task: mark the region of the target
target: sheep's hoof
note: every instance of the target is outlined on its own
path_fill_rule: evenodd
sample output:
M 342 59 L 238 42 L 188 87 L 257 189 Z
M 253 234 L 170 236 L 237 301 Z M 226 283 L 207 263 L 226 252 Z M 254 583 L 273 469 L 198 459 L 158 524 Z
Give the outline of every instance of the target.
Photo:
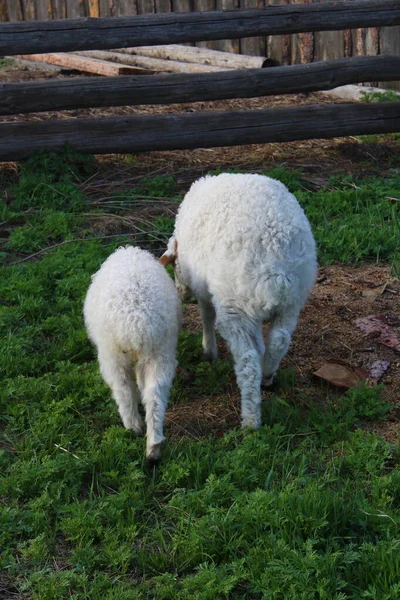
M 132 428 L 131 430 L 137 438 L 138 437 L 142 437 L 143 435 L 143 431 L 142 427 L 138 428 Z
M 147 463 L 149 467 L 152 467 L 156 465 L 160 459 L 161 453 L 162 448 L 165 443 L 165 440 L 162 441 L 149 447 L 147 451 L 146 456 Z

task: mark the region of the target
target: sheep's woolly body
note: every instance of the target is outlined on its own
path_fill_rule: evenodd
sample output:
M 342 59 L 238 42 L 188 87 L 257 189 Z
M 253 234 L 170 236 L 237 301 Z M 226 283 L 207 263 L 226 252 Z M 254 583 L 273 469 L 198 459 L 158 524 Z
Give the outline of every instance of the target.
M 93 278 L 84 303 L 84 317 L 89 337 L 97 348 L 101 374 L 111 388 L 125 426 L 140 433 L 141 421 L 137 408 L 139 398 L 145 403 L 148 434 L 148 458 L 158 458 L 151 455 L 153 446 L 158 446 L 154 454 L 159 454 L 159 446 L 163 440 L 162 425 L 170 388 L 176 367 L 176 349 L 181 317 L 181 305 L 173 282 L 165 270 L 150 253 L 135 247 L 118 248 L 103 264 Z M 136 382 L 132 377 L 135 370 Z
M 244 174 L 221 174 L 200 179 L 192 185 L 181 206 L 176 221 L 175 236 L 178 241 L 179 266 L 182 278 L 196 294 L 209 294 L 225 304 L 233 297 L 236 306 L 255 319 L 268 320 L 273 309 L 283 304 L 304 302 L 314 279 L 316 266 L 315 244 L 307 218 L 295 198 L 281 182 L 260 175 Z
M 245 425 L 258 426 L 260 421 L 259 411 L 261 374 L 260 362 L 265 379 L 270 383 L 282 357 L 286 352 L 300 311 L 315 280 L 316 268 L 315 243 L 308 220 L 296 199 L 281 182 L 256 174 L 221 174 L 200 179 L 193 184 L 183 200 L 177 216 L 174 235 L 170 242 L 166 255 L 172 255 L 176 239 L 177 245 L 176 277 L 182 290 L 189 287 L 198 298 L 204 326 L 203 346 L 208 357 L 215 358 L 217 352 L 214 333 L 215 321 L 224 338 L 228 341 L 234 357 L 237 377 L 242 393 L 242 420 Z M 271 321 L 265 353 L 261 327 L 262 321 Z

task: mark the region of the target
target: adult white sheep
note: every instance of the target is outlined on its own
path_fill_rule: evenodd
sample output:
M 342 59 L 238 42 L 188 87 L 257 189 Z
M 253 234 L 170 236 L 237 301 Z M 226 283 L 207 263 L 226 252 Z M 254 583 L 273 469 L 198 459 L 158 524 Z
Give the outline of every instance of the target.
M 228 343 L 234 359 L 235 369 L 242 400 L 242 425 L 257 428 L 261 423 L 261 382 L 271 385 L 281 360 L 288 350 L 299 314 L 315 281 L 316 271 L 316 254 L 315 243 L 308 220 L 296 199 L 281 182 L 261 175 L 253 174 L 226 174 L 208 176 L 195 182 L 183 200 L 176 219 L 174 235 L 169 242 L 167 250 L 160 260 L 162 264 L 175 263 L 176 282 L 182 298 L 193 292 L 198 299 L 203 325 L 203 346 L 206 358 L 214 359 L 218 356 L 214 327 L 217 326 L 222 336 Z M 269 325 L 265 348 L 262 332 L 262 323 L 268 321 Z
M 116 250 L 104 263 L 93 277 L 84 304 L 84 318 L 89 337 L 97 349 L 101 375 L 110 388 L 117 405 L 124 426 L 139 435 L 142 433 L 142 420 L 137 407 L 141 399 L 145 408 L 147 431 L 147 444 L 146 455 L 149 462 L 154 462 L 159 458 L 162 444 L 164 440 L 163 425 L 169 394 L 176 368 L 176 348 L 181 319 L 181 304 L 173 281 L 155 258 L 147 251 L 130 246 Z

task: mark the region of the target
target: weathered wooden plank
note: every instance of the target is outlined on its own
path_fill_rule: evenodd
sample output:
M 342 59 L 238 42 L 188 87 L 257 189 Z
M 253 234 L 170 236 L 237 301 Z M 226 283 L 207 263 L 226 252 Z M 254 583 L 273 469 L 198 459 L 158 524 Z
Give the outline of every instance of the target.
M 48 13 L 47 0 L 37 0 L 35 1 L 36 7 L 36 16 L 38 20 L 47 20 L 48 18 Z
M 299 62 L 301 64 L 311 63 L 314 59 L 315 42 L 314 35 L 311 31 L 306 33 L 301 33 L 297 34 L 297 38 L 296 43 L 297 48 L 296 57 L 297 57 L 296 62 Z
M 117 19 L 76 19 L 67 20 L 62 23 L 52 21 L 42 22 L 6 23 L 0 25 L 0 54 L 11 54 L 90 49 L 158 44 L 218 39 L 236 39 L 261 35 L 277 35 L 283 33 L 299 33 L 318 30 L 323 31 L 340 30 L 356 26 L 367 27 L 400 24 L 400 2 L 396 0 L 359 0 L 355 2 L 332 2 L 294 6 L 290 5 L 272 6 L 264 10 L 254 10 L 199 13 L 177 13 L 129 17 Z
M 344 47 L 343 51 L 345 56 L 361 56 L 365 55 L 365 32 L 362 28 L 358 27 L 351 30 L 347 30 L 343 32 L 343 37 Z M 334 43 L 334 40 L 331 41 Z
M 99 18 L 100 16 L 100 4 L 99 0 L 89 0 L 88 9 L 89 7 L 89 16 L 95 18 Z
M 110 9 L 109 2 L 108 0 L 99 0 L 99 6 L 100 18 L 105 18 L 109 17 L 110 13 Z
M 334 30 L 329 31 L 319 32 L 314 32 L 314 56 L 316 61 L 340 59 L 345 56 L 345 38 L 344 31 Z M 316 0 L 316 2 L 320 2 L 320 0 Z
M 136 3 L 132 0 L 116 0 L 115 9 L 115 16 L 122 17 L 127 16 L 131 16 L 136 14 Z
M 51 0 L 36 0 L 36 18 L 39 20 L 45 20 L 53 18 L 52 4 Z
M 351 30 L 344 30 L 343 34 L 344 38 L 344 57 L 348 57 L 352 56 L 352 49 L 353 51 L 352 44 L 352 34 Z
M 175 12 L 192 12 L 193 10 L 193 4 L 192 0 L 172 0 L 172 11 Z
M 154 1 L 155 11 L 157 13 L 166 13 L 171 12 L 172 8 L 171 7 L 171 1 L 169 0 L 156 0 Z
M 87 0 L 78 0 L 78 4 L 79 16 L 81 17 L 85 17 L 89 16 L 88 13 Z
M 56 19 L 65 19 L 66 17 L 66 1 L 64 0 L 51 0 L 52 4 L 52 8 L 53 18 Z
M 35 0 L 22 0 L 23 12 L 24 20 L 31 21 L 29 20 L 34 20 L 36 19 L 36 15 Z
M 333 89 L 337 87 L 366 80 L 390 80 L 395 77 L 400 78 L 400 56 L 377 56 L 345 59 L 334 61 L 267 69 L 236 70 L 216 73 L 189 75 L 160 75 L 117 78 L 82 78 L 36 82 L 0 84 L 0 116 L 30 112 L 108 106 L 150 104 L 161 104 L 241 98 Z
M 67 12 L 67 18 L 81 18 L 86 16 L 85 4 L 85 0 L 66 0 Z
M 109 17 L 111 13 L 110 10 L 110 0 L 99 0 L 100 8 L 100 16 L 101 18 L 105 18 Z
M 314 32 L 307 32 L 293 35 L 291 42 L 291 60 L 292 64 L 298 64 L 296 63 L 305 64 L 314 61 Z M 292 0 L 292 3 L 297 4 L 310 4 L 314 2 L 314 0 Z
M 216 112 L 92 119 L 50 120 L 0 124 L 0 161 L 9 161 L 27 158 L 41 149 L 48 151 L 58 151 L 66 144 L 80 152 L 97 153 L 127 153 L 160 150 L 169 150 L 214 147 L 273 142 L 283 142 L 306 139 L 394 132 L 400 131 L 400 102 L 368 104 L 311 105 L 293 108 L 281 108 L 268 110 Z
M 146 74 L 152 71 L 167 72 L 194 73 L 221 72 L 227 70 L 227 67 L 220 67 L 172 60 L 162 59 L 139 55 L 133 55 L 107 51 L 81 51 L 77 54 L 85 56 L 92 56 L 97 59 L 114 61 L 146 69 Z
M 379 28 L 371 28 L 366 30 L 365 31 L 365 54 L 368 56 L 376 56 L 379 52 Z M 362 83 L 377 87 L 378 83 L 376 80 L 369 80 Z
M 42 54 L 20 55 L 20 58 L 36 61 L 39 61 L 54 65 L 63 66 L 72 69 L 76 69 L 87 72 L 105 76 L 111 76 L 133 74 L 144 71 L 143 69 L 128 65 L 109 62 L 93 58 L 86 57 L 71 53 L 52 53 L 50 54 Z
M 358 28 L 352 31 L 352 41 L 353 55 L 356 56 L 361 56 L 365 54 L 364 37 L 364 32 L 362 28 Z
M 366 31 L 365 45 L 366 55 L 371 56 L 376 56 L 379 52 L 379 32 L 378 28 L 371 28 Z
M 175 13 L 184 13 L 193 12 L 193 4 L 194 0 L 171 0 L 172 10 Z M 185 45 L 189 47 L 192 45 L 190 42 L 185 43 Z
M 385 27 L 381 30 L 380 41 L 380 51 L 383 53 L 390 51 L 396 55 L 400 55 L 400 27 L 395 27 L 391 28 Z M 387 87 L 399 90 L 400 88 L 400 81 L 391 81 L 384 86 Z
M 22 9 L 21 0 L 7 0 L 7 6 L 9 18 L 10 23 L 11 22 L 16 22 L 22 20 L 23 15 L 22 14 Z
M 245 55 L 262 56 L 266 56 L 266 41 L 265 37 L 253 37 L 249 38 L 245 38 L 239 41 L 240 45 L 240 52 Z M 240 8 L 255 8 L 262 9 L 265 5 L 264 0 L 240 0 Z
M 248 56 L 213 50 L 206 48 L 190 47 L 181 45 L 169 44 L 170 45 L 148 46 L 142 46 L 134 48 L 128 48 L 117 50 L 123 54 L 134 54 L 151 57 L 168 59 L 199 64 L 239 69 L 242 68 L 262 68 L 265 58 L 260 56 Z
M 287 34 L 280 35 L 271 35 L 267 36 L 267 56 L 278 61 L 282 65 L 287 65 L 291 64 L 291 46 L 292 36 Z M 289 4 L 289 0 L 269 0 L 269 6 L 281 5 L 285 5 Z
M 325 31 L 323 32 L 317 32 L 314 34 L 315 52 L 315 59 L 319 61 L 338 59 L 344 57 L 344 49 L 345 45 L 344 38 L 344 31 Z
M 80 11 L 78 0 L 66 0 L 66 4 L 67 12 L 66 10 L 67 19 L 75 19 L 80 17 L 81 16 Z
M 216 0 L 193 0 L 194 4 L 193 4 L 195 12 L 201 12 L 216 11 Z M 215 48 L 216 41 L 199 41 L 194 44 L 199 47 L 203 47 L 212 49 L 216 49 Z
M 7 4 L 6 0 L 0 0 L 0 22 L 7 22 L 9 18 L 8 15 L 8 11 Z
M 220 39 L 214 44 L 214 48 L 221 51 L 238 53 L 240 50 L 240 45 L 239 36 L 235 36 L 235 39 L 230 38 L 224 39 Z M 216 11 L 231 11 L 239 8 L 239 0 L 216 0 Z
M 138 14 L 140 15 L 144 15 L 153 14 L 155 11 L 154 0 L 137 0 L 137 6 Z

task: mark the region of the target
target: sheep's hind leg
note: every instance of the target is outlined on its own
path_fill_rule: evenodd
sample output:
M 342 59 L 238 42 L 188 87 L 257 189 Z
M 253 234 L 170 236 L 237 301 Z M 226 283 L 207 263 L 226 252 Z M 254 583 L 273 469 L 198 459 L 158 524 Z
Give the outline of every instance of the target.
M 230 312 L 218 311 L 217 320 L 217 325 L 221 334 L 228 343 L 233 356 L 236 376 L 238 385 L 241 391 L 241 414 L 243 427 L 248 426 L 255 429 L 261 425 L 261 380 L 262 372 L 261 367 L 264 348 L 259 324 L 246 317 Z
M 277 370 L 282 359 L 286 354 L 289 348 L 291 342 L 292 334 L 296 326 L 298 317 L 298 311 L 289 310 L 291 311 L 283 311 L 277 314 L 271 321 L 268 328 L 266 343 L 266 347 L 263 364 L 263 376 L 262 385 L 266 387 L 272 385 Z
M 117 404 L 118 408 L 124 427 L 127 429 L 133 430 L 135 434 L 142 435 L 142 420 L 138 410 L 138 405 L 140 401 L 140 394 L 136 383 L 132 377 L 129 367 L 124 358 L 109 354 L 99 352 L 99 357 L 100 371 L 104 381 L 108 384 L 111 389 L 113 397 Z
M 204 354 L 204 359 L 210 361 L 217 360 L 218 354 L 215 331 L 216 313 L 213 305 L 210 300 L 199 299 L 198 300 L 203 326 L 203 336 L 202 343 Z
M 142 401 L 145 408 L 147 429 L 146 455 L 147 461 L 151 464 L 155 463 L 160 459 L 161 451 L 165 438 L 163 432 L 164 418 L 168 403 L 169 394 L 175 373 L 176 364 L 165 364 L 161 356 L 160 358 L 155 358 L 143 364 L 139 363 L 136 370 L 138 382 L 142 397 Z

